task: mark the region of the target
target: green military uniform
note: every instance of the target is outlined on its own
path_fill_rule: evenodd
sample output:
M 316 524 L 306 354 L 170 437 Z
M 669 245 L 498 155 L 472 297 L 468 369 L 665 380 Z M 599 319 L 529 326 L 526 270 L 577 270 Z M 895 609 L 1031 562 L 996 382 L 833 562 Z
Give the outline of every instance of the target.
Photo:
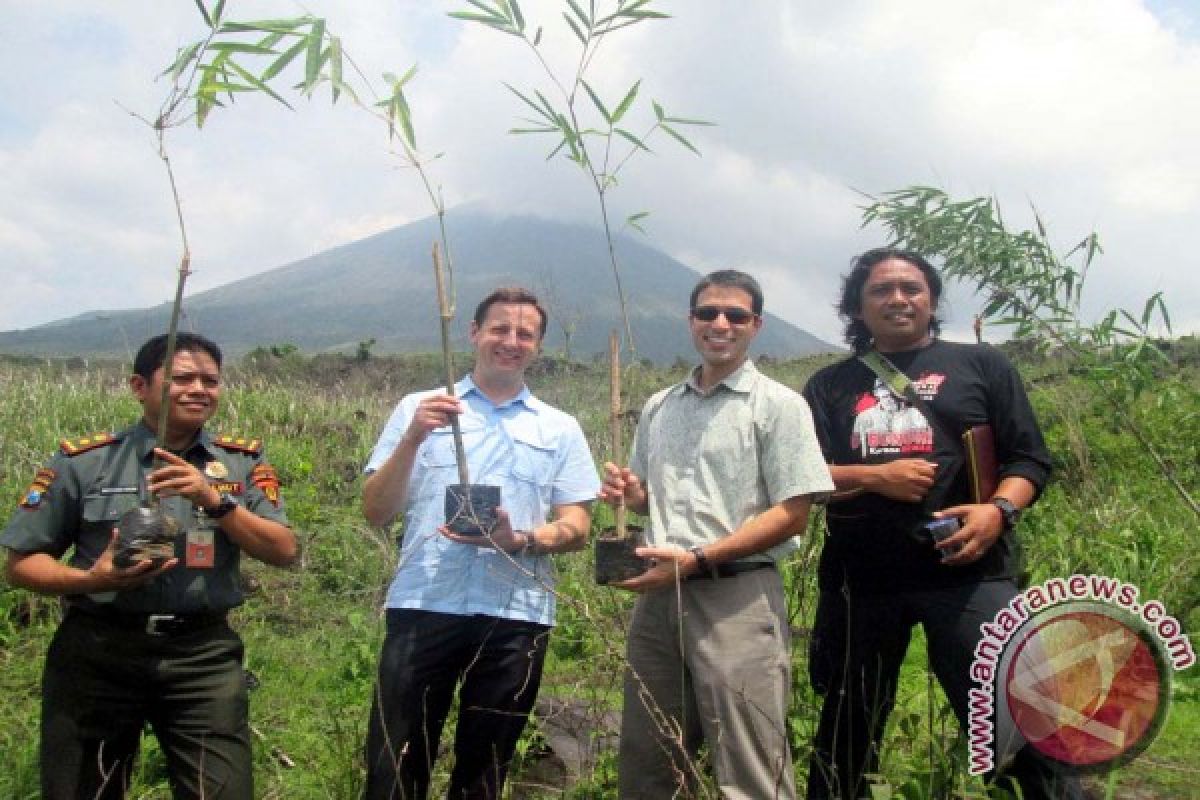
M 243 601 L 238 570 L 240 551 L 214 521 L 182 497 L 163 498 L 162 510 L 178 522 L 178 566 L 133 589 L 67 597 L 67 613 L 48 651 L 44 676 L 41 747 L 43 796 L 52 799 L 121 797 L 144 724 L 150 722 L 165 753 L 175 797 L 248 800 L 252 797 L 250 749 L 241 638 L 225 623 L 226 612 Z M 101 556 L 122 513 L 137 506 L 146 475 L 153 467 L 154 434 L 141 422 L 121 432 L 63 441 L 60 454 L 38 472 L 20 507 L 0 536 L 0 545 L 20 554 L 47 553 L 59 559 L 70 550 L 69 565 L 86 570 Z M 203 431 L 180 456 L 203 472 L 213 486 L 259 516 L 286 524 L 276 477 L 256 441 L 212 436 Z

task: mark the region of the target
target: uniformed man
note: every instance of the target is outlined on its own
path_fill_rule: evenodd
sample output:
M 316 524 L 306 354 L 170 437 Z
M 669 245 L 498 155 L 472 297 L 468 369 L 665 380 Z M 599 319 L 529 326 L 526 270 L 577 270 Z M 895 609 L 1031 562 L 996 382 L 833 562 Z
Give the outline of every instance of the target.
M 203 427 L 217 409 L 221 388 L 221 351 L 202 335 L 179 334 L 169 387 L 166 430 L 156 437 L 162 393 L 167 336 L 153 337 L 138 350 L 129 383 L 144 412 L 141 420 L 124 431 L 62 441 L 61 451 L 40 471 L 0 539 L 8 554 L 5 572 L 11 585 L 66 598 L 66 614 L 48 650 L 43 677 L 41 771 L 43 797 L 52 800 L 121 798 L 126 793 L 143 726 L 149 722 L 165 755 L 174 798 L 249 800 L 253 793 L 242 641 L 226 622 L 226 613 L 243 600 L 238 576 L 241 551 L 273 565 L 289 565 L 297 555 L 296 539 L 285 521 L 276 473 L 263 459 L 259 441 L 211 436 Z M 158 497 L 163 511 L 179 525 L 174 557 L 164 561 L 140 560 L 125 569 L 114 565 L 118 518 L 150 493 Z

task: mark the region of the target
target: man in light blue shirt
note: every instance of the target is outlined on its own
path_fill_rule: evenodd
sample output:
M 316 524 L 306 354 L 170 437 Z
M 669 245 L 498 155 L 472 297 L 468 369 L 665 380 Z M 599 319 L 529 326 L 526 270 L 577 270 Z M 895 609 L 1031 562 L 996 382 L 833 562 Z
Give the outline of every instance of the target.
M 473 371 L 456 385 L 454 397 L 436 389 L 405 396 L 390 418 L 369 459 L 363 494 L 364 515 L 371 524 L 383 526 L 403 512 L 404 534 L 399 564 L 387 595 L 387 628 L 367 737 L 368 776 L 365 797 L 369 800 L 426 798 L 443 723 L 458 687 L 459 713 L 449 797 L 498 798 L 509 762 L 536 696 L 555 608 L 554 569 L 548 554 L 582 549 L 590 527 L 590 505 L 600 485 L 587 443 L 576 419 L 536 399 L 524 384 L 526 370 L 538 354 L 548 318 L 534 295 L 523 289 L 506 288 L 494 291 L 478 305 L 469 332 L 476 356 Z M 450 420 L 458 416 L 472 484 L 500 485 L 502 498 L 495 527 L 485 536 L 463 536 L 447 529 L 443 505 L 446 486 L 459 483 Z

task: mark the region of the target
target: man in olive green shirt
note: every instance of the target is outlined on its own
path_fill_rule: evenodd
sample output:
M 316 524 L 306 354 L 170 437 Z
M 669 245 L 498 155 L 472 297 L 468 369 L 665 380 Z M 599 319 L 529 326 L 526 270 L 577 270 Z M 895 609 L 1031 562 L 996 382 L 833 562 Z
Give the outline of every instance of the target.
M 619 761 L 620 797 L 652 800 L 690 794 L 698 775 L 693 760 L 701 741 L 707 741 L 721 797 L 753 800 L 796 797 L 786 724 L 790 684 L 790 643 L 786 603 L 776 561 L 796 548 L 793 536 L 804 531 L 811 502 L 834 488 L 814 433 L 809 410 L 801 395 L 759 373 L 746 354 L 762 323 L 762 292 L 751 276 L 728 269 L 710 274 L 693 289 L 689 316 L 692 338 L 702 362 L 685 381 L 654 395 L 643 408 L 627 469 L 608 464 L 601 497 L 611 502 L 622 499 L 633 511 L 649 515 L 648 546 L 637 551 L 655 564 L 642 575 L 615 585 L 640 593 L 630 626 Z
M 202 428 L 217 409 L 221 385 L 221 350 L 207 338 L 180 333 L 169 385 L 166 431 L 156 439 L 163 384 L 166 336 L 153 337 L 138 351 L 129 387 L 144 409 L 141 421 L 121 432 L 64 440 L 57 456 L 39 470 L 0 540 L 8 552 L 5 573 L 11 585 L 66 598 L 67 612 L 47 652 L 42 689 L 41 768 L 43 797 L 52 800 L 123 798 L 145 723 L 152 725 L 165 755 L 174 798 L 248 800 L 254 796 L 241 638 L 225 623 L 226 611 L 242 602 L 238 565 L 241 551 L 270 564 L 285 565 L 296 559 L 296 539 L 286 524 L 274 469 L 263 460 L 258 441 L 211 436 Z M 117 521 L 149 492 L 160 497 L 162 511 L 176 522 L 175 556 L 161 563 L 143 559 L 124 569 L 113 563 L 118 544 Z

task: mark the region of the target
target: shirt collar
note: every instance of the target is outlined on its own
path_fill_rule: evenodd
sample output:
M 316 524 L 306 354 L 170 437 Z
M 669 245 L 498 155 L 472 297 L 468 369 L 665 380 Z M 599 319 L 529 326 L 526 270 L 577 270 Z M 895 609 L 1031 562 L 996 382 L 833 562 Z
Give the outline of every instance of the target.
M 130 430 L 130 435 L 134 444 L 135 451 L 140 459 L 144 462 L 150 459 L 156 443 L 156 436 L 142 418 Z M 210 456 L 215 454 L 212 438 L 206 429 L 202 428 L 191 444 L 185 449 L 185 453 L 189 452 L 197 447 L 202 447 Z
M 757 379 L 759 372 L 750 358 L 746 358 L 738 369 L 718 382 L 707 394 L 713 393 L 718 387 L 723 386 L 732 391 L 742 393 L 750 392 L 753 384 Z M 699 388 L 698 380 L 702 365 L 697 365 L 680 385 L 680 391 L 690 390 L 702 395 L 706 394 Z
M 478 388 L 469 372 L 455 386 L 455 394 L 462 399 L 472 393 L 491 407 L 496 409 L 508 407 L 519 403 L 528 409 L 536 411 L 540 404 L 530 391 L 527 385 L 523 385 L 519 393 L 513 398 L 499 405 L 492 402 L 490 398 Z

